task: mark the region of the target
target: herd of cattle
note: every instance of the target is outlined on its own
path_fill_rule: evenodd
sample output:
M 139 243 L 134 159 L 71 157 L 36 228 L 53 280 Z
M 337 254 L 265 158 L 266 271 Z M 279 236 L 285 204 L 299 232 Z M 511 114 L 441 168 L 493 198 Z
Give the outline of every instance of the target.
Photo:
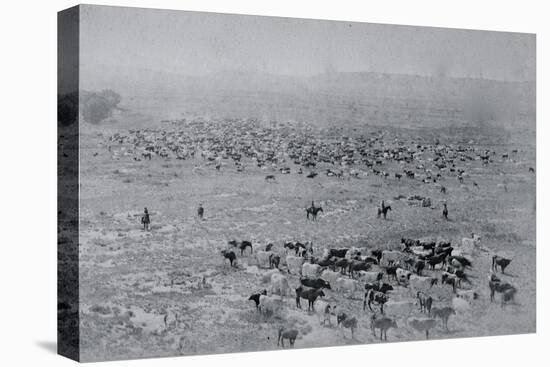
M 365 247 L 333 248 L 316 251 L 311 242 L 286 242 L 279 248 L 271 243 L 266 245 L 254 244 L 249 241 L 229 241 L 227 248 L 220 252 L 232 268 L 239 268 L 237 255 L 262 269 L 261 280 L 257 291 L 247 299 L 254 302 L 256 310 L 266 317 L 282 318 L 284 310 L 295 305 L 296 309 L 302 309 L 302 300 L 307 301 L 307 312 L 318 314 L 321 325 L 333 326 L 332 318 L 338 327 L 350 330 L 352 339 L 366 313 L 373 335 L 387 341 L 388 329 L 407 326 L 429 338 L 430 331 L 435 328 L 440 320 L 443 330 L 449 331 L 448 321 L 456 312 L 470 310 L 480 295 L 469 276 L 473 263 L 473 258 L 483 251 L 480 237 L 475 234 L 458 244 L 443 240 L 436 241 L 402 238 L 399 248 L 392 250 Z M 512 260 L 494 254 L 488 283 L 491 303 L 495 297 L 495 293 L 500 293 L 502 307 L 514 300 L 514 296 L 517 290 L 515 286 L 501 280 L 497 274 L 499 270 L 503 273 Z M 286 339 L 293 345 L 299 333 L 295 328 L 280 327 L 278 335 L 278 345 Z M 363 314 L 350 314 L 345 302 L 361 302 Z M 289 302 L 286 297 L 291 297 L 296 302 Z M 397 323 L 404 318 L 405 324 Z
M 449 331 L 449 319 L 457 313 L 471 309 L 480 298 L 479 283 L 471 277 L 474 262 L 484 250 L 479 236 L 473 234 L 458 243 L 440 239 L 434 240 L 403 238 L 398 246 L 381 248 L 367 247 L 316 249 L 311 242 L 287 242 L 283 244 L 254 244 L 250 241 L 231 240 L 221 254 L 232 269 L 239 269 L 242 258 L 263 270 L 257 292 L 248 297 L 260 314 L 275 320 L 284 320 L 284 310 L 294 306 L 296 310 L 304 309 L 307 300 L 307 314 L 318 314 L 322 326 L 336 326 L 351 331 L 351 337 L 365 322 L 369 323 L 372 335 L 385 341 L 391 328 L 408 328 L 429 338 L 430 332 L 440 324 L 443 330 Z M 476 166 L 480 168 L 496 162 L 514 161 L 518 149 L 499 152 L 474 145 L 469 142 L 448 143 L 411 136 L 391 136 L 385 131 L 349 134 L 341 128 L 316 129 L 293 123 L 264 126 L 254 120 L 209 120 L 198 119 L 191 121 L 173 121 L 174 128 L 130 130 L 126 133 L 116 133 L 103 141 L 114 159 L 129 158 L 135 161 L 147 161 L 155 159 L 182 160 L 202 158 L 206 165 L 219 171 L 232 168 L 237 172 L 244 172 L 253 167 L 268 170 L 264 182 L 277 182 L 277 173 L 283 175 L 295 173 L 311 179 L 321 174 L 336 178 L 361 178 L 371 175 L 397 180 L 413 180 L 417 183 L 434 185 L 436 192 L 446 194 L 449 180 L 465 185 L 465 179 L 475 189 L 481 189 L 469 170 Z M 502 307 L 514 300 L 517 288 L 499 277 L 498 270 L 503 273 L 512 260 L 502 256 L 494 254 L 488 284 L 491 302 L 499 292 Z M 299 329 L 286 325 L 278 329 L 278 343 L 284 347 L 285 339 L 292 347 L 299 336 Z M 432 206 L 431 198 L 416 195 L 408 197 L 408 205 Z M 322 208 L 316 208 L 313 203 L 306 216 L 313 219 Z M 391 207 L 382 205 L 377 215 L 385 217 Z M 447 219 L 448 211 L 445 204 L 442 215 Z M 357 302 L 360 308 L 349 308 Z
M 251 166 L 287 174 L 296 173 L 311 178 L 323 173 L 330 177 L 341 178 L 360 178 L 372 174 L 385 178 L 400 180 L 404 177 L 426 183 L 439 185 L 442 192 L 447 191 L 443 184 L 444 178 L 455 178 L 461 183 L 470 176 L 466 170 L 467 162 L 477 162 L 481 165 L 487 165 L 497 161 L 513 160 L 518 149 L 497 153 L 493 150 L 478 148 L 467 142 L 452 144 L 446 144 L 419 137 L 389 137 L 386 132 L 380 130 L 362 134 L 355 134 L 336 127 L 315 129 L 297 124 L 273 124 L 265 127 L 255 120 L 210 120 L 198 119 L 191 121 L 173 121 L 174 128 L 130 130 L 126 133 L 119 132 L 109 137 L 103 142 L 116 160 L 126 156 L 136 161 L 149 160 L 153 158 L 187 160 L 201 157 L 207 164 L 219 170 L 232 167 L 238 172 L 243 172 Z M 276 181 L 275 174 L 268 174 L 265 179 Z M 471 179 L 471 186 L 478 187 L 477 183 Z

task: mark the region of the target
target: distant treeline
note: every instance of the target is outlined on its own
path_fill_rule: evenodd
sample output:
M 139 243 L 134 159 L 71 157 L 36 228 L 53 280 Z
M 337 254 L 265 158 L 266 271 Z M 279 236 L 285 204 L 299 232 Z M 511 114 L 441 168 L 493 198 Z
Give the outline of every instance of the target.
M 80 94 L 76 92 L 60 95 L 58 95 L 58 122 L 63 126 L 67 126 L 78 121 L 79 113 L 85 121 L 93 124 L 97 124 L 112 116 L 114 110 L 118 108 L 121 98 L 119 94 L 109 89 L 99 92 L 81 91 Z

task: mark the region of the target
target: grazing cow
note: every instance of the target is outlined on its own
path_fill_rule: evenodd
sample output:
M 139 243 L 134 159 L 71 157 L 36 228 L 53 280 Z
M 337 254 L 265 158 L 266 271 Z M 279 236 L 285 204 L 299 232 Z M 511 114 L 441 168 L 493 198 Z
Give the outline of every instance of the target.
M 277 345 L 278 347 L 280 343 L 284 349 L 284 339 L 288 339 L 291 347 L 293 347 L 299 332 L 295 329 L 290 329 L 280 328 L 278 331 L 278 340 Z
M 255 302 L 256 309 L 258 309 L 259 311 L 260 297 L 262 295 L 267 295 L 267 291 L 265 290 L 264 290 L 260 293 L 253 294 L 248 298 L 249 302 L 251 300 Z
M 306 260 L 302 257 L 296 257 L 290 255 L 286 257 L 287 269 L 288 273 L 293 274 L 301 275 L 302 266 Z
M 266 183 L 268 181 L 276 181 L 276 179 L 274 175 L 266 175 L 265 178 Z
M 363 307 L 363 311 L 365 310 L 368 305 L 370 312 L 374 312 L 371 306 L 371 304 L 375 303 L 380 306 L 380 313 L 384 315 L 384 304 L 388 301 L 388 297 L 386 294 L 371 289 L 366 292 L 364 296 Z
M 501 273 L 504 273 L 505 268 L 510 264 L 512 260 L 496 255 L 492 257 L 492 270 L 496 272 L 498 267 L 502 268 L 501 269 Z
M 371 321 L 370 326 L 374 337 L 376 337 L 376 329 L 380 329 L 380 340 L 387 341 L 387 331 L 391 328 L 398 328 L 396 321 L 392 319 L 387 317 L 377 318 L 376 314 L 372 314 L 370 322 Z
M 286 295 L 288 290 L 290 289 L 289 285 L 288 280 L 285 276 L 279 273 L 275 273 L 271 275 L 271 289 L 274 294 L 278 294 L 282 296 Z
M 259 308 L 262 313 L 267 315 L 276 313 L 280 311 L 283 307 L 283 299 L 279 297 L 263 295 L 260 295 L 260 303 Z
M 331 289 L 330 283 L 320 278 L 315 279 L 301 278 L 300 279 L 300 283 L 305 286 L 308 287 L 316 289 L 326 288 L 327 289 Z
M 533 167 L 529 167 L 528 171 L 531 173 L 535 173 L 535 169 Z
M 338 278 L 335 283 L 335 290 L 339 292 L 348 293 L 352 296 L 359 289 L 358 284 L 359 284 L 356 280 L 343 278 Z
M 307 278 L 315 278 L 319 277 L 320 274 L 322 269 L 320 265 L 316 264 L 304 263 L 302 266 L 302 275 Z
M 448 321 L 451 315 L 456 315 L 456 314 L 455 310 L 451 307 L 448 306 L 440 308 L 436 307 L 433 307 L 431 311 L 431 316 L 432 316 L 437 319 L 437 318 L 441 318 L 444 327 L 447 331 L 449 330 L 448 325 Z
M 403 174 L 395 173 L 395 179 L 396 177 L 399 181 L 401 179 L 402 175 Z
M 318 297 L 324 297 L 325 293 L 320 289 L 310 289 L 304 290 L 304 288 L 300 286 L 300 287 L 296 288 L 296 304 L 297 308 L 301 308 L 301 306 L 300 299 L 303 298 L 308 300 L 308 311 L 310 311 L 314 308 L 314 304 Z
M 279 255 L 271 254 L 269 257 L 269 267 L 278 269 L 280 263 L 280 259 L 281 260 Z
M 426 336 L 426 339 L 429 339 L 429 331 L 436 326 L 436 320 L 431 318 L 410 318 L 409 321 L 409 325 L 414 329 L 420 332 L 424 332 Z
M 335 284 L 337 279 L 341 277 L 341 274 L 338 272 L 333 271 L 329 270 L 324 270 L 321 275 L 321 279 L 322 279 L 326 281 L 331 284 Z
M 383 278 L 384 273 L 379 271 L 359 271 L 359 279 L 368 283 L 371 282 L 381 281 Z
M 236 256 L 234 252 L 229 250 L 222 250 L 221 253 L 224 258 L 225 259 L 229 260 L 231 268 L 232 267 L 233 267 L 235 262 L 235 266 L 236 264 Z
M 348 273 L 351 278 L 353 278 L 355 273 L 355 272 L 362 271 L 366 271 L 370 270 L 371 266 L 371 264 L 364 262 L 356 260 L 352 260 L 349 264 L 348 269 Z
M 271 251 L 274 245 L 272 244 L 274 243 L 268 243 L 265 247 L 265 251 Z
M 343 328 L 348 328 L 351 330 L 351 334 L 352 340 L 354 337 L 354 332 L 356 328 L 357 330 L 357 319 L 354 317 L 350 317 L 346 315 L 348 314 L 342 313 L 341 313 L 337 315 L 337 323 L 338 325 L 342 325 Z
M 417 297 L 419 304 L 421 313 L 422 312 L 427 312 L 429 315 L 431 312 L 433 300 L 432 297 L 421 291 L 417 291 Z

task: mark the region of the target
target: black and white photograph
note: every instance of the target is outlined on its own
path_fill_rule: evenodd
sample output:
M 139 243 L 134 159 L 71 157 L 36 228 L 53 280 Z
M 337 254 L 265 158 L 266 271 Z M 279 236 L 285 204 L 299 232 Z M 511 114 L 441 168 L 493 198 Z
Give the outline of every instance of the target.
M 77 169 L 77 191 L 78 227 L 71 229 L 63 219 L 70 207 L 59 206 L 60 265 L 79 259 L 70 269 L 78 271 L 78 303 L 59 301 L 60 320 L 78 306 L 78 359 L 88 361 L 350 345 L 536 332 L 535 232 L 536 204 L 535 115 L 535 36 L 530 34 L 116 7 L 81 5 L 76 9 L 78 29 L 78 90 L 58 94 L 60 170 Z
M 83 4 L 68 0 L 3 3 L 0 22 L 2 42 L 2 197 L 0 215 L 2 230 L 0 366 L 69 366 L 79 362 L 119 366 L 282 367 L 369 366 L 424 367 L 428 365 L 517 367 L 542 364 L 550 335 L 548 308 L 548 151 L 549 145 L 548 104 L 550 33 L 544 3 L 535 1 L 453 0 L 320 1 L 310 0 L 113 0 Z

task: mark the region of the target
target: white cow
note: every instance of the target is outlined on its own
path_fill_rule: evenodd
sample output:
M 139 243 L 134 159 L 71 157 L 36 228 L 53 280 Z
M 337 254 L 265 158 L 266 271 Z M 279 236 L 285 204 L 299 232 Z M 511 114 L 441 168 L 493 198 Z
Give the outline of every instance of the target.
M 322 269 L 320 265 L 316 264 L 304 263 L 302 266 L 302 275 L 307 278 L 318 278 L 321 273 Z
M 271 275 L 271 287 L 272 293 L 277 294 L 281 296 L 286 296 L 290 288 L 289 285 L 288 280 L 284 275 L 275 273 Z
M 335 284 L 335 290 L 338 292 L 344 293 L 348 293 L 351 297 L 356 291 L 360 289 L 358 281 L 353 279 L 339 277 L 336 281 Z
M 358 272 L 358 276 L 359 280 L 364 281 L 368 283 L 372 282 L 376 282 L 382 279 L 383 277 L 384 272 L 374 271 L 362 271 L 362 270 Z
M 272 257 L 273 253 L 274 252 L 268 251 L 256 251 L 255 255 L 258 265 L 259 268 L 270 268 L 270 265 L 269 260 L 271 255 Z
M 434 284 L 434 279 L 430 277 L 424 276 L 419 276 L 415 274 L 412 274 L 409 279 L 409 284 L 410 288 L 414 295 L 419 291 L 425 292 L 427 293 L 432 287 L 433 282 Z
M 328 270 L 324 270 L 321 275 L 321 279 L 325 280 L 326 281 L 330 284 L 335 284 L 337 279 L 341 277 L 341 275 L 339 272 L 335 272 L 327 269 Z
M 270 282 L 271 282 L 272 276 L 274 274 L 280 274 L 280 271 L 277 269 L 273 269 L 269 270 L 264 273 L 263 272 L 262 278 L 261 280 L 263 284 Z
M 306 260 L 302 257 L 298 257 L 290 255 L 286 257 L 286 261 L 288 270 L 289 273 L 294 274 L 301 275 L 302 266 Z

